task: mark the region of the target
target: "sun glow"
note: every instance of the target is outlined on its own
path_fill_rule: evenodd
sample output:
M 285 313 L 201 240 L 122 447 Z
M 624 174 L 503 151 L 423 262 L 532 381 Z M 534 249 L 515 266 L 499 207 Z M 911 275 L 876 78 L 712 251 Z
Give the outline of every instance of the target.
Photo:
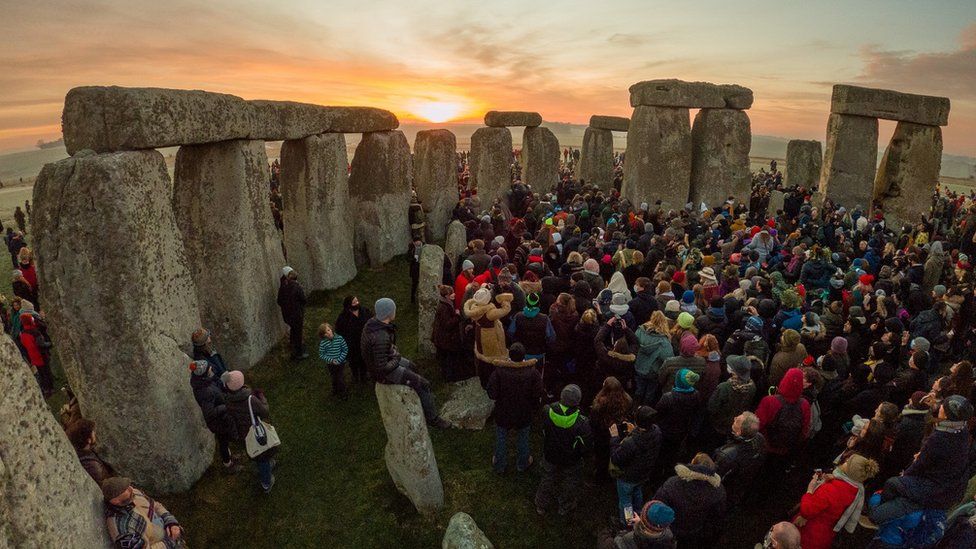
M 446 122 L 454 119 L 463 113 L 466 107 L 462 103 L 451 101 L 428 101 L 424 100 L 415 102 L 409 106 L 409 110 L 413 115 L 431 122 L 438 123 Z

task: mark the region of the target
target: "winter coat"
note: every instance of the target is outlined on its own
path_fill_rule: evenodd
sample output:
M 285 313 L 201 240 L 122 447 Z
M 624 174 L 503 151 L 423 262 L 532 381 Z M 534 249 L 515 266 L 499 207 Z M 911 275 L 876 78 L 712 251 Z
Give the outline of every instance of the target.
M 76 450 L 80 464 L 99 486 L 106 479 L 116 476 L 114 469 L 107 463 L 94 451 L 90 450 Z
M 663 394 L 655 407 L 660 415 L 657 423 L 660 428 L 665 439 L 673 442 L 683 440 L 687 434 L 693 421 L 697 416 L 701 401 L 700 394 L 696 391 L 685 393 L 670 391 Z
M 464 302 L 464 298 L 467 287 L 474 279 L 474 277 L 468 277 L 466 273 L 463 270 L 457 277 L 454 284 L 455 300 L 455 308 L 460 309 Z
M 208 362 L 214 373 L 214 377 L 220 378 L 228 369 L 222 356 L 218 353 L 207 350 L 206 346 L 199 346 L 193 345 L 193 360 L 204 360 Z
M 640 327 L 635 334 L 638 345 L 638 350 L 635 362 L 635 370 L 637 375 L 644 376 L 657 376 L 665 361 L 675 355 L 669 338 L 666 334 L 662 334 Z
M 461 321 L 459 313 L 455 309 L 454 302 L 447 297 L 441 297 L 438 302 L 434 320 L 431 338 L 433 343 L 438 350 L 451 352 L 456 351 L 460 351 L 463 347 L 463 335 L 461 329 Z
M 722 478 L 722 482 L 731 497 L 740 498 L 750 487 L 765 460 L 765 438 L 759 433 L 748 439 L 737 436 L 733 436 L 728 443 L 718 448 L 714 453 L 714 460 L 716 464 L 716 471 Z
M 799 403 L 803 421 L 802 432 L 797 435 L 799 440 L 805 440 L 808 436 L 811 419 L 811 407 L 809 402 L 802 397 L 803 385 L 803 372 L 796 367 L 788 371 L 778 386 L 775 395 L 766 396 L 761 400 L 756 413 L 760 421 L 760 432 L 767 438 L 767 452 L 783 455 L 787 453 L 789 449 L 775 447 L 770 444 L 767 429 L 777 416 L 785 402 L 790 404 Z
M 724 435 L 730 432 L 732 423 L 735 417 L 750 408 L 756 393 L 756 387 L 754 382 L 750 380 L 744 383 L 733 377 L 719 384 L 708 400 L 707 409 L 711 424 L 715 431 Z
M 926 508 L 947 508 L 959 502 L 965 491 L 967 480 L 966 473 L 969 454 L 970 438 L 964 422 L 959 425 L 943 421 L 938 424 L 935 429 L 923 442 L 918 456 L 900 478 L 904 489 L 903 493 L 910 499 Z
M 798 343 L 796 347 L 791 351 L 779 351 L 774 354 L 770 362 L 769 375 L 769 384 L 772 386 L 778 386 L 786 372 L 791 368 L 798 368 L 802 366 L 803 361 L 808 355 L 808 351 L 802 343 Z
M 24 313 L 20 315 L 23 328 L 19 336 L 20 342 L 26 351 L 30 364 L 36 368 L 41 368 L 47 364 L 49 356 L 51 344 L 42 334 L 33 315 L 29 313 Z
M 588 420 L 578 408 L 572 407 L 568 408 L 557 402 L 544 407 L 543 434 L 543 451 L 545 460 L 553 465 L 562 466 L 567 466 L 579 463 L 592 446 L 592 434 Z
M 533 416 L 546 393 L 542 381 L 541 375 L 535 365 L 538 360 L 534 359 L 518 362 L 505 359 L 497 359 L 492 362 L 496 367 L 488 380 L 487 389 L 488 396 L 495 401 L 494 414 L 496 426 L 507 429 L 520 429 L 531 425 Z
M 282 317 L 285 323 L 290 326 L 296 326 L 302 324 L 304 317 L 304 309 L 307 302 L 306 296 L 303 289 L 297 280 L 293 280 L 286 277 L 281 277 L 277 298 L 277 303 L 281 310 Z
M 614 538 L 612 547 L 615 549 L 674 549 L 677 547 L 675 539 L 670 527 L 657 534 L 652 534 L 637 525 L 634 529 L 618 535 Z
M 845 511 L 852 503 L 858 492 L 857 487 L 841 479 L 834 479 L 825 482 L 812 493 L 806 493 L 801 497 L 799 515 L 808 521 L 800 530 L 803 549 L 829 549 L 832 545 L 835 535 L 834 528 Z
M 574 339 L 576 326 L 579 320 L 579 315 L 575 308 L 564 312 L 559 306 L 550 307 L 550 321 L 555 334 L 555 339 L 550 346 L 551 352 L 561 354 L 571 354 L 575 345 Z
M 724 309 L 719 309 L 709 308 L 705 314 L 696 319 L 694 325 L 698 330 L 700 336 L 710 334 L 716 337 L 721 345 L 726 339 L 727 320 L 724 313 Z
M 594 339 L 597 361 L 602 375 L 618 377 L 622 382 L 632 378 L 634 374 L 634 364 L 637 356 L 632 352 L 637 346 L 637 339 L 633 331 L 628 328 L 623 331 L 623 335 L 626 339 L 629 352 L 625 353 L 619 353 L 606 345 L 607 337 L 611 327 L 603 323 Z
M 933 309 L 928 309 L 923 311 L 914 319 L 910 323 L 910 330 L 913 337 L 925 337 L 932 345 L 937 345 L 944 340 L 944 320 L 940 314 Z
M 121 506 L 105 503 L 106 528 L 113 547 L 142 547 L 154 549 L 175 549 L 183 546 L 182 542 L 168 538 L 165 530 L 169 526 L 178 525 L 177 519 L 160 503 L 154 500 L 138 489 L 133 487 L 131 503 Z
M 474 350 L 476 357 L 483 362 L 491 362 L 495 359 L 506 359 L 508 355 L 504 329 L 500 320 L 509 313 L 513 296 L 509 294 L 501 294 L 495 297 L 501 306 L 496 306 L 491 302 L 481 305 L 470 299 L 464 303 L 463 311 L 466 318 L 470 319 L 474 324 L 475 335 Z
M 549 343 L 555 340 L 555 333 L 548 316 L 535 309 L 530 312 L 521 311 L 516 314 L 508 331 L 512 337 L 512 341 L 522 343 L 527 355 L 537 356 L 545 354 Z
M 669 478 L 655 493 L 654 498 L 666 504 L 675 511 L 675 520 L 670 527 L 679 541 L 686 539 L 707 539 L 715 535 L 721 530 L 726 511 L 726 494 L 719 475 L 713 470 L 700 465 L 691 465 L 677 464 L 675 468 L 676 475 Z
M 396 347 L 396 326 L 392 323 L 385 323 L 375 318 L 370 318 L 364 327 L 361 342 L 361 351 L 365 365 L 373 375 L 373 379 L 379 382 L 384 382 L 388 375 L 395 371 L 400 365 L 402 358 Z
M 236 440 L 243 442 L 252 424 L 250 417 L 248 400 L 253 394 L 251 389 L 246 386 L 236 391 L 227 393 L 225 399 L 227 412 L 236 432 Z M 262 396 L 255 395 L 250 400 L 250 405 L 255 417 L 270 422 L 270 415 L 267 400 Z
M 650 290 L 645 290 L 637 293 L 635 297 L 629 302 L 629 310 L 632 314 L 638 327 L 648 321 L 653 312 L 659 310 L 658 303 L 653 294 Z
M 691 370 L 700 376 L 704 376 L 706 365 L 705 357 L 695 356 L 687 357 L 679 355 L 665 360 L 659 373 L 659 382 L 661 383 L 662 391 L 670 391 L 674 385 L 674 378 L 677 372 L 684 368 Z
M 351 299 L 347 299 L 350 303 L 344 303 L 343 311 L 338 316 L 334 328 L 335 333 L 341 335 L 346 341 L 350 351 L 350 361 L 354 363 L 361 357 L 361 340 L 364 326 L 373 315 L 372 311 L 368 308 L 361 305 L 358 311 L 358 315 L 353 313 L 350 308 L 351 304 Z
M 212 433 L 225 436 L 231 440 L 238 439 L 232 420 L 228 414 L 225 399 L 225 394 L 219 378 L 215 373 L 212 377 L 190 374 L 190 384 L 195 400 L 200 408 L 207 427 Z
M 910 408 L 905 408 L 902 413 L 892 445 L 884 460 L 884 470 L 892 475 L 898 475 L 913 462 L 915 453 L 919 453 L 927 424 L 932 415 L 928 410 L 914 410 Z
M 662 436 L 660 429 L 657 425 L 653 425 L 648 429 L 637 429 L 624 438 L 616 437 L 611 438 L 610 445 L 611 449 L 610 462 L 620 470 L 617 478 L 625 482 L 641 484 L 648 481 L 653 473 L 658 467 L 657 459 L 660 451 Z

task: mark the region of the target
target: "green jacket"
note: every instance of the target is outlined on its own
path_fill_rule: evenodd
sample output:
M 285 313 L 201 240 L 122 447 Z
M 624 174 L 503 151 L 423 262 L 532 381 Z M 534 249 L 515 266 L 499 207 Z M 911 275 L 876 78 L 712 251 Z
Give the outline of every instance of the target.
M 673 348 L 669 339 L 666 335 L 640 328 L 636 332 L 639 348 L 636 358 L 635 367 L 637 375 L 644 376 L 657 376 L 664 361 L 674 356 Z

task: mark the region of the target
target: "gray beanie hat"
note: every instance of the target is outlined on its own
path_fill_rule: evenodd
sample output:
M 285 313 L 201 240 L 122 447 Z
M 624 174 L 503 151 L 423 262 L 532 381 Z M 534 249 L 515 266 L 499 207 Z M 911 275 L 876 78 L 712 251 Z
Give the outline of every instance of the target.
M 922 337 L 915 337 L 911 342 L 910 347 L 912 351 L 927 352 L 930 350 L 930 342 L 926 338 Z
M 973 416 L 973 406 L 965 397 L 958 395 L 953 395 L 942 401 L 942 406 L 945 410 L 947 420 L 952 421 L 967 421 Z
M 576 384 L 570 384 L 563 388 L 560 395 L 560 404 L 567 407 L 574 407 L 578 406 L 581 400 L 581 390 Z
M 746 356 L 738 355 L 729 355 L 726 360 L 729 371 L 738 377 L 744 379 L 749 377 L 751 372 L 751 361 Z
M 462 271 L 472 269 L 474 269 L 474 265 L 472 261 L 468 259 L 466 259 L 462 262 L 461 269 Z
M 375 302 L 374 309 L 376 318 L 380 320 L 385 320 L 393 316 L 396 311 L 396 304 L 392 299 L 384 297 L 379 299 Z

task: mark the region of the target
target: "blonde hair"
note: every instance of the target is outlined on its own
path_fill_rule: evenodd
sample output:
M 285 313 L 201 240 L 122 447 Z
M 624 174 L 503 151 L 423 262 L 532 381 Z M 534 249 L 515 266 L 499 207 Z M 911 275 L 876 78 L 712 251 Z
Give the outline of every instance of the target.
M 652 314 L 648 321 L 643 324 L 643 328 L 648 331 L 653 331 L 663 335 L 668 335 L 670 331 L 670 326 L 667 317 L 660 310 L 656 310 Z
M 580 322 L 587 324 L 596 324 L 597 320 L 597 313 L 593 308 L 588 309 L 581 315 Z
M 327 329 L 333 329 L 333 335 L 335 335 L 335 332 L 331 324 L 327 322 L 323 322 L 318 329 L 318 338 L 325 338 L 325 333 Z
M 583 258 L 581 254 L 576 251 L 568 253 L 567 260 L 568 263 L 574 263 L 583 264 Z

